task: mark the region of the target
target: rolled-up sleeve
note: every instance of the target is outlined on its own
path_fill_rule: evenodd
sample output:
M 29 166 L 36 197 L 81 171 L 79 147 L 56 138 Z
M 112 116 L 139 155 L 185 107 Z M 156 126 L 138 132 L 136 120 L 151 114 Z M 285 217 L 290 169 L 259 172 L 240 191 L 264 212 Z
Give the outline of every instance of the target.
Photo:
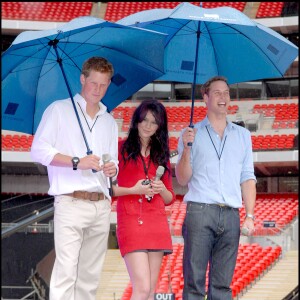
M 31 148 L 31 156 L 32 160 L 40 163 L 46 166 L 50 165 L 51 162 L 56 154 L 60 152 L 55 147 L 55 142 L 57 138 L 56 135 L 59 130 L 58 126 L 59 122 L 58 117 L 59 119 L 59 114 L 55 112 L 55 105 L 50 105 L 45 111 L 42 118 L 38 128 L 34 136 Z
M 240 184 L 250 179 L 252 179 L 256 181 L 256 177 L 254 173 L 253 155 L 252 146 L 251 136 L 250 132 L 246 131 L 244 131 L 244 141 L 246 146 L 245 149 L 245 156 L 241 173 L 240 180 Z

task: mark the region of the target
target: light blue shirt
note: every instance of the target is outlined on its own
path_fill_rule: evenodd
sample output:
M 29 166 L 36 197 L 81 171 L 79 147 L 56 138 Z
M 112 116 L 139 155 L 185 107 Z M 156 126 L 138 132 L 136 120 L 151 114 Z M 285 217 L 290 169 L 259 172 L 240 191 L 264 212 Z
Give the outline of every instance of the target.
M 254 169 L 252 147 L 251 134 L 249 130 L 245 128 L 228 121 L 223 136 L 222 140 L 212 127 L 207 117 L 204 120 L 196 124 L 197 132 L 191 150 L 191 158 L 192 176 L 188 184 L 188 191 L 184 197 L 185 202 L 190 201 L 202 203 L 220 203 L 237 208 L 242 207 L 241 183 L 251 179 L 256 180 Z M 179 161 L 183 152 L 182 131 L 178 143 Z

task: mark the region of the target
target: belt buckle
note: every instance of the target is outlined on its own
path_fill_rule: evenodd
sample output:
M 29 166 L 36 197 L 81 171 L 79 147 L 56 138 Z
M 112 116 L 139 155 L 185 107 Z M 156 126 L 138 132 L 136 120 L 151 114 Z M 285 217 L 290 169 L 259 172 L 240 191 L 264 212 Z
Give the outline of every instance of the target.
M 219 203 L 218 205 L 221 207 L 226 207 L 226 204 Z

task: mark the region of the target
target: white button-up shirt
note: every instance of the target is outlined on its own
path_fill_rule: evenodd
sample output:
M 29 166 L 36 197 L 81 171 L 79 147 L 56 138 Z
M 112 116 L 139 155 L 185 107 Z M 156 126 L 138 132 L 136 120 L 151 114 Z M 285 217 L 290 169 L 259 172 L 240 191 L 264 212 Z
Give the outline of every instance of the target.
M 101 172 L 93 173 L 92 170 L 75 170 L 71 167 L 63 167 L 51 166 L 50 164 L 56 154 L 59 153 L 81 158 L 87 155 L 87 147 L 76 116 L 71 99 L 58 100 L 48 106 L 44 113 L 38 128 L 35 134 L 31 149 L 31 156 L 33 160 L 47 166 L 50 186 L 48 193 L 51 195 L 57 195 L 74 192 L 74 190 L 82 190 L 92 192 L 103 192 L 109 198 L 106 176 Z M 109 153 L 113 162 L 118 166 L 118 127 L 116 122 L 112 116 L 108 113 L 105 105 L 99 103 L 100 109 L 93 120 L 86 112 L 86 101 L 81 95 L 75 94 L 74 100 L 78 113 L 87 141 L 88 146 L 92 153 L 100 157 L 103 164 L 102 155 Z

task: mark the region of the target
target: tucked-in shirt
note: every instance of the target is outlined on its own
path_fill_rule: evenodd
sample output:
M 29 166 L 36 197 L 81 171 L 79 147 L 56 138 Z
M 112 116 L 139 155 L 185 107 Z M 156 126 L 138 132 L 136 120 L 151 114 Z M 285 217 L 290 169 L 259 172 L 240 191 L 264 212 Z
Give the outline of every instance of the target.
M 229 206 L 237 208 L 242 207 L 242 203 L 241 184 L 246 181 L 252 179 L 256 181 L 254 170 L 252 147 L 251 134 L 249 130 L 245 128 L 228 121 L 223 136 L 222 140 L 214 130 L 207 117 L 204 120 L 196 124 L 197 131 L 194 141 L 192 145 L 190 161 L 192 169 L 192 176 L 188 184 L 188 191 L 184 197 L 184 201 L 191 201 L 210 204 L 217 203 L 225 204 Z M 183 153 L 182 131 L 178 143 L 179 161 Z
M 87 147 L 75 113 L 71 98 L 60 100 L 54 102 L 48 106 L 44 113 L 34 137 L 31 149 L 31 156 L 33 160 L 47 166 L 50 186 L 48 193 L 51 195 L 58 195 L 72 192 L 75 190 L 82 190 L 92 192 L 103 192 L 109 198 L 107 179 L 102 171 L 94 173 L 90 170 L 75 170 L 71 167 L 65 167 L 51 166 L 50 164 L 56 154 L 59 153 L 81 158 L 87 155 Z M 110 154 L 112 160 L 118 168 L 118 129 L 117 124 L 113 117 L 108 113 L 105 104 L 99 103 L 100 110 L 92 120 L 86 111 L 86 101 L 81 95 L 75 94 L 74 100 L 86 139 L 88 146 L 92 153 L 100 157 L 102 163 L 102 154 Z

